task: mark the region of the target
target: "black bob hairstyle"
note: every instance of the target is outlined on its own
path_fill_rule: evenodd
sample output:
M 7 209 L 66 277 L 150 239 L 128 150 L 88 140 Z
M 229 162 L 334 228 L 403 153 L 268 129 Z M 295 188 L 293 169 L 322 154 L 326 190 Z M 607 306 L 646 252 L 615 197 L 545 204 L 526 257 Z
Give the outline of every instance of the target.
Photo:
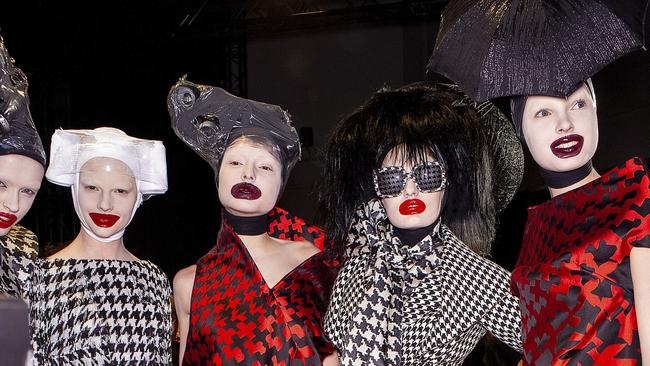
M 316 221 L 326 230 L 332 243 L 333 255 L 340 258 L 344 251 L 349 226 L 356 208 L 376 196 L 373 183 L 373 170 L 381 167 L 384 158 L 390 150 L 398 146 L 402 149 L 406 160 L 416 164 L 432 151 L 439 152 L 446 168 L 448 183 L 445 202 L 441 215 L 442 221 L 467 245 L 476 252 L 483 255 L 488 254 L 495 235 L 497 204 L 493 164 L 501 163 L 493 161 L 490 146 L 494 140 L 485 134 L 480 117 L 485 114 L 455 86 L 451 85 L 421 82 L 394 89 L 382 88 L 356 110 L 341 120 L 335 128 L 328 141 L 325 161 L 324 176 L 320 190 L 319 210 Z M 496 113 L 508 123 L 505 117 L 491 104 L 487 113 Z

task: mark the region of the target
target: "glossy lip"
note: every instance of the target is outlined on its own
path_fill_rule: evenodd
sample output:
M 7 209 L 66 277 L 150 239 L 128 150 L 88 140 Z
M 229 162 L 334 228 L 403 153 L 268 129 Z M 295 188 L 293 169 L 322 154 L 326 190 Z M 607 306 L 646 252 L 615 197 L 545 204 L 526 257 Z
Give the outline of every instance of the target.
M 231 194 L 234 198 L 239 199 L 251 200 L 255 200 L 261 197 L 261 192 L 259 188 L 252 184 L 248 183 L 239 183 L 234 185 L 231 189 Z
M 412 215 L 419 214 L 425 211 L 426 207 L 425 203 L 421 200 L 417 199 L 409 199 L 400 204 L 399 208 L 399 212 L 403 215 Z
M 17 216 L 14 215 L 9 213 L 1 212 L 0 213 L 0 229 L 5 229 L 11 227 L 17 220 Z
M 119 220 L 120 216 L 116 215 L 109 214 L 93 213 L 89 213 L 90 218 L 91 218 L 96 225 L 103 228 L 107 228 L 111 227 Z
M 578 155 L 581 151 L 585 139 L 581 136 L 576 134 L 571 134 L 558 139 L 553 142 L 550 147 L 553 154 L 559 158 L 563 159 L 572 157 Z M 574 144 L 568 147 L 560 147 L 560 145 L 576 142 Z

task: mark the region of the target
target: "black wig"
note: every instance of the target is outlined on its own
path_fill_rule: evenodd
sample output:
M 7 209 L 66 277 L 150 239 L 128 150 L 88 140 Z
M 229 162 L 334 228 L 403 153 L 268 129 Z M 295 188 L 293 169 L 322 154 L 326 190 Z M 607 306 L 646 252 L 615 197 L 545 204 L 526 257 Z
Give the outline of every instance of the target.
M 406 160 L 417 163 L 429 152 L 437 151 L 444 162 L 447 173 L 446 203 L 441 213 L 442 221 L 465 243 L 474 251 L 484 255 L 488 253 L 495 234 L 497 204 L 494 163 L 493 158 L 496 139 L 484 133 L 481 119 L 486 113 L 499 115 L 507 123 L 507 119 L 491 105 L 487 108 L 485 104 L 478 107 L 454 86 L 442 84 L 416 83 L 394 90 L 385 88 L 378 91 L 359 108 L 339 122 L 328 141 L 323 184 L 321 190 L 318 220 L 333 241 L 335 255 L 341 255 L 344 249 L 349 226 L 356 207 L 375 197 L 372 174 L 373 170 L 380 167 L 385 156 L 392 148 L 399 146 L 404 149 Z M 480 109 L 493 108 L 487 111 Z

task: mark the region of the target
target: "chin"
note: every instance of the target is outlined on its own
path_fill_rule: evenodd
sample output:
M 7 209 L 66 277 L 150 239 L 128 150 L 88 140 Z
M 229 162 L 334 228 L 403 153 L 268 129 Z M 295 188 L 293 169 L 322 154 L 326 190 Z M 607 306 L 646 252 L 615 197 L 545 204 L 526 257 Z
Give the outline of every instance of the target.
M 414 215 L 410 217 L 403 216 L 396 220 L 393 226 L 403 229 L 418 229 L 432 224 L 436 219 L 428 219 L 424 217 L 420 217 L 423 215 Z
M 108 238 L 115 234 L 121 230 L 122 230 L 122 227 L 115 225 L 113 227 L 107 228 L 102 228 L 97 226 L 93 225 L 91 225 L 92 232 L 98 237 L 104 239 Z
M 0 230 L 0 237 L 2 237 L 8 234 L 11 230 L 15 224 L 7 228 L 1 229 Z
M 565 172 L 577 169 L 581 167 L 587 163 L 591 159 L 587 156 L 583 156 L 582 155 L 575 156 L 570 158 L 562 159 L 553 156 L 552 167 L 543 167 L 546 169 L 551 171 L 560 172 Z
M 106 239 L 115 234 L 118 231 L 114 231 L 106 233 L 107 232 L 97 230 L 93 230 L 93 233 L 98 237 L 104 239 Z
M 273 208 L 273 206 L 269 207 L 263 207 L 257 204 L 253 205 L 247 204 L 234 204 L 230 205 L 224 206 L 228 211 L 237 216 L 258 216 L 266 214 Z

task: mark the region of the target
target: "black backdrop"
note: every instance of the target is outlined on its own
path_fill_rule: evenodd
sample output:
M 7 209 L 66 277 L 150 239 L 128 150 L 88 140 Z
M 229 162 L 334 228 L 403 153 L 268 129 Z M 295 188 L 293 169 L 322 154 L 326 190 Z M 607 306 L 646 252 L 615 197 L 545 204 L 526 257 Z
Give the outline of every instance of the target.
M 241 10 L 242 1 L 192 0 L 98 2 L 27 0 L 2 3 L 0 14 L 0 31 L 11 54 L 29 77 L 32 113 L 47 150 L 52 132 L 57 128 L 91 128 L 106 125 L 120 128 L 132 136 L 163 140 L 168 151 L 169 193 L 144 202 L 125 235 L 126 246 L 136 255 L 159 264 L 170 277 L 179 269 L 192 263 L 214 243 L 218 228 L 220 208 L 210 167 L 174 136 L 170 126 L 165 103 L 167 91 L 182 74 L 189 74 L 189 80 L 231 88 L 233 61 L 229 46 L 233 40 L 233 22 Z M 302 92 L 284 84 L 280 67 L 285 52 L 280 49 L 273 55 L 256 53 L 266 42 L 294 47 L 292 54 L 313 52 L 329 32 L 409 23 L 411 30 L 403 32 L 403 83 L 425 79 L 423 67 L 435 39 L 437 15 L 385 20 L 371 13 L 373 19 L 351 24 L 348 18 L 333 20 L 317 29 L 309 29 L 282 35 L 272 23 L 256 22 L 249 46 L 248 68 L 265 76 L 264 82 L 258 82 L 254 97 L 279 104 L 274 97 L 289 96 L 282 105 L 290 110 L 300 110 L 291 104 L 291 95 L 302 96 Z M 614 63 L 594 78 L 598 95 L 601 142 L 594 161 L 597 169 L 604 170 L 633 155 L 650 156 L 648 113 L 650 109 L 650 52 L 637 52 Z M 68 190 L 44 182 L 43 188 L 24 224 L 38 234 L 44 247 L 73 239 L 79 229 Z M 501 241 L 507 244 L 495 247 L 494 259 L 510 269 L 515 258 L 525 216 L 525 207 L 546 197 L 530 159 L 521 191 L 502 218 Z M 333 104 L 355 106 L 380 85 L 363 87 L 363 97 L 342 93 L 334 98 L 319 94 L 321 110 L 309 111 L 315 115 L 327 115 Z M 364 72 L 369 75 L 386 75 L 386 63 L 373 59 Z M 346 89 L 345 73 L 341 72 L 339 77 L 328 81 Z M 299 38 L 307 38 L 317 35 L 304 46 L 294 46 Z M 345 58 L 341 56 L 341 65 L 326 65 L 328 69 L 345 69 Z M 307 85 L 315 72 L 306 72 L 300 77 Z M 324 69 L 323 65 L 302 65 L 308 70 Z M 338 118 L 334 115 L 326 128 L 331 128 Z M 302 205 L 315 205 L 312 199 L 304 199 Z M 413 37 L 413 29 L 423 34 L 422 38 Z M 318 180 L 318 172 L 314 170 L 312 180 Z M 258 4 L 275 3 L 249 1 Z

